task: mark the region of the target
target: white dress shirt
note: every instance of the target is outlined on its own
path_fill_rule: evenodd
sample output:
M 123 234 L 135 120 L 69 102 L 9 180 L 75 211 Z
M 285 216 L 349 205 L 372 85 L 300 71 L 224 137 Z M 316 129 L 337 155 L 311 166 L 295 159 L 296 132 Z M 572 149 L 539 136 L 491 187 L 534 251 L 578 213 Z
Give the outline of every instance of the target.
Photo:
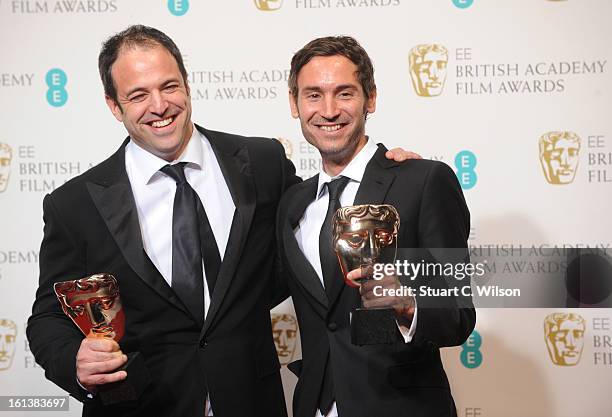
M 176 184 L 175 180 L 160 171 L 168 162 L 150 153 L 131 140 L 125 148 L 125 163 L 137 210 L 144 249 L 155 266 L 170 286 L 172 282 L 172 219 Z M 222 261 L 227 247 L 235 206 L 219 164 L 208 140 L 194 126 L 192 135 L 184 152 L 176 160 L 169 163 L 187 162 L 184 170 L 187 181 L 196 192 L 200 199 L 206 212 Z M 205 318 L 210 304 L 210 295 L 203 267 L 204 309 Z M 212 415 L 209 401 L 207 400 L 208 415 Z
M 319 235 L 326 215 L 329 202 L 329 196 L 325 184 L 341 176 L 349 177 L 349 181 L 340 196 L 340 203 L 342 207 L 353 205 L 367 165 L 378 149 L 376 145 L 372 140 L 368 139 L 365 145 L 344 169 L 341 173 L 332 178 L 322 170 L 319 173 L 318 186 L 315 200 L 306 208 L 304 214 L 294 232 L 299 247 L 318 275 L 322 285 L 324 285 L 321 263 L 319 255 Z M 416 310 L 410 329 L 398 324 L 399 329 L 403 336 L 406 343 L 410 342 L 416 330 L 417 317 Z M 336 401 L 325 417 L 338 417 Z M 316 417 L 322 417 L 321 410 L 317 410 Z

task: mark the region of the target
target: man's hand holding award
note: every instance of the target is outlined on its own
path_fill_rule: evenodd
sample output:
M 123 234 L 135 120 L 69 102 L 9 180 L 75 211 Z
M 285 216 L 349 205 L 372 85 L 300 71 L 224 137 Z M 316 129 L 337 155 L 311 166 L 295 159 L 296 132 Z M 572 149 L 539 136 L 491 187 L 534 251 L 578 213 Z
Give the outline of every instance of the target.
M 398 324 L 409 327 L 414 313 L 414 297 L 395 295 L 384 290 L 400 289 L 400 283 L 396 275 L 385 275 L 379 280 L 373 278 L 374 265 L 378 263 L 393 263 L 397 252 L 397 238 L 400 222 L 398 211 L 392 205 L 371 205 L 346 206 L 338 209 L 333 219 L 333 246 L 339 261 L 347 286 L 359 287 L 362 307 L 353 310 L 351 320 L 351 342 L 356 345 L 386 344 L 398 342 Z
M 150 378 L 142 356 L 137 352 L 123 354 L 118 343 L 125 333 L 125 316 L 116 279 L 111 274 L 96 274 L 79 280 L 58 282 L 53 287 L 64 312 L 85 335 L 77 354 L 76 363 L 78 381 L 86 390 L 99 396 L 104 405 L 111 405 L 136 401 L 149 382 Z

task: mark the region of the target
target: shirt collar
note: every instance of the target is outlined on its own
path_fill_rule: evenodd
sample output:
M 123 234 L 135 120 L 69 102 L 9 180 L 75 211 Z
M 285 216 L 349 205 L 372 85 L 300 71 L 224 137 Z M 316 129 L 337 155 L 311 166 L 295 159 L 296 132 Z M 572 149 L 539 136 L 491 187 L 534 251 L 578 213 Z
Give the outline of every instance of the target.
M 166 165 L 171 164 L 175 164 L 179 162 L 185 162 L 191 167 L 195 169 L 202 169 L 204 157 L 203 136 L 194 126 L 192 134 L 184 151 L 175 161 L 169 162 L 153 154 L 141 147 L 131 138 L 128 144 L 134 163 L 132 168 L 137 171 L 146 184 L 149 184 L 160 171 L 159 170 Z
M 374 142 L 370 138 L 366 136 L 366 143 L 362 149 L 358 153 L 349 163 L 337 176 L 331 177 L 322 169 L 319 173 L 317 193 L 317 199 L 321 197 L 324 189 L 325 189 L 324 185 L 329 182 L 341 176 L 348 177 L 352 181 L 359 183 L 361 182 L 367 165 L 376 152 L 378 148 Z

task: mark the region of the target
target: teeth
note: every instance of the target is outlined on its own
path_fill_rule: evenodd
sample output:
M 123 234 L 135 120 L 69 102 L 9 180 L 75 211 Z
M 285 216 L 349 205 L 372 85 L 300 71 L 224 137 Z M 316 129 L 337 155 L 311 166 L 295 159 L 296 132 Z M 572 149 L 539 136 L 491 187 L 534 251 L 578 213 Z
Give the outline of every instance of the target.
M 323 126 L 319 126 L 319 128 L 325 131 L 330 132 L 338 130 L 342 127 L 341 126 L 340 124 L 336 124 L 336 125 L 329 126 L 325 125 Z
M 164 127 L 168 125 L 173 121 L 172 117 L 170 117 L 168 118 L 160 121 L 156 121 L 151 124 L 154 127 L 159 128 Z

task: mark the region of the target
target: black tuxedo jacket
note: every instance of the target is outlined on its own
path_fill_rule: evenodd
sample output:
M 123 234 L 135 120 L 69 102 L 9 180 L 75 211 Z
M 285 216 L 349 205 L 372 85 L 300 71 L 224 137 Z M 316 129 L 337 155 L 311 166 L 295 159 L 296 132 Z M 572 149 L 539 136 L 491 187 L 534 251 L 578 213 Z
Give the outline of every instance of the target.
M 285 416 L 286 412 L 277 356 L 272 336 L 269 309 L 271 305 L 275 254 L 274 221 L 278 203 L 285 189 L 298 181 L 293 165 L 286 159 L 283 148 L 277 141 L 260 138 L 246 138 L 196 127 L 208 138 L 218 160 L 235 204 L 229 240 L 205 322 L 201 328 L 154 266 L 144 251 L 135 203 L 125 168 L 125 144 L 110 158 L 46 196 L 44 200 L 44 234 L 40 254 L 40 282 L 27 330 L 31 350 L 48 378 L 84 403 L 84 416 L 204 416 L 206 386 L 215 417 Z M 61 310 L 53 290 L 54 282 L 81 278 L 99 272 L 109 272 L 117 278 L 126 320 L 126 334 L 119 343 L 124 353 L 140 351 L 153 381 L 136 405 L 104 408 L 98 399 L 88 400 L 76 380 L 75 360 L 83 335 Z
M 281 262 L 297 314 L 300 329 L 303 359 L 288 366 L 299 377 L 294 396 L 294 417 L 313 417 L 316 411 L 326 360 L 331 361 L 338 410 L 341 417 L 455 416 L 456 412 L 448 381 L 440 359 L 439 347 L 462 344 L 474 329 L 475 312 L 470 298 L 461 308 L 454 298 L 446 299 L 445 305 L 417 296 L 418 314 L 416 332 L 411 342 L 406 344 L 402 339 L 391 345 L 357 346 L 351 344 L 349 312 L 360 305 L 359 291 L 339 281 L 331 290 L 332 296 L 328 297 L 316 273 L 299 248 L 293 232 L 308 205 L 314 200 L 318 181 L 316 176 L 289 189 L 282 198 L 277 219 L 277 235 Z M 401 222 L 398 238 L 399 248 L 466 248 L 469 231 L 469 213 L 461 190 L 453 171 L 443 163 L 426 160 L 410 160 L 400 164 L 383 157 L 386 149 L 379 144 L 379 149 L 367 166 L 355 200 L 355 204 L 391 204 L 398 210 Z

